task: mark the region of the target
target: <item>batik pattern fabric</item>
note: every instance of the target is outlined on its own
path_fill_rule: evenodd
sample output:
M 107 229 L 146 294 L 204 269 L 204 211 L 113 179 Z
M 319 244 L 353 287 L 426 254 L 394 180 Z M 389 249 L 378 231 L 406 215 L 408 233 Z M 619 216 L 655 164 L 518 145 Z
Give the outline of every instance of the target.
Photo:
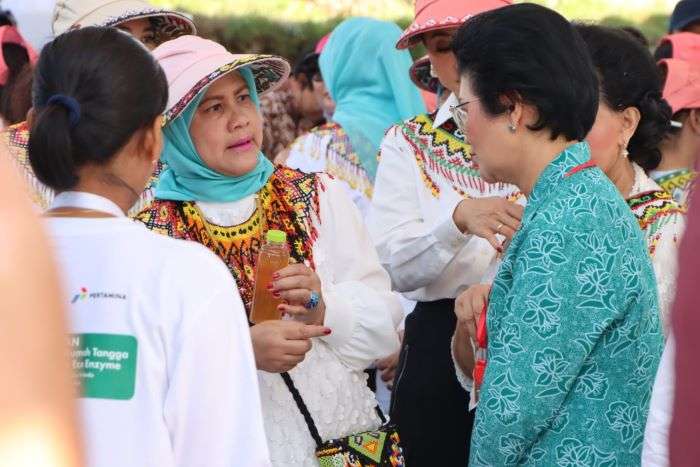
M 679 169 L 679 170 L 664 174 L 657 177 L 652 177 L 660 187 L 671 195 L 674 201 L 686 209 L 694 183 L 697 176 L 697 172 L 686 169 Z
M 247 313 L 250 313 L 254 292 L 255 264 L 267 230 L 274 229 L 284 231 L 287 235 L 287 241 L 293 260 L 313 267 L 313 245 L 317 235 L 314 219 L 319 219 L 318 190 L 324 188 L 316 176 L 302 173 L 286 168 L 278 168 L 258 194 L 258 206 L 248 220 L 237 226 L 220 226 L 208 221 L 194 201 L 178 201 L 157 199 L 136 217 L 150 229 L 174 238 L 195 241 L 207 247 L 225 262 L 235 279 Z
M 423 114 L 407 121 L 400 125 L 403 134 L 414 150 L 417 165 L 420 169 L 423 181 L 434 197 L 440 197 L 440 185 L 435 179 L 440 178 L 447 180 L 456 192 L 464 198 L 474 198 L 488 196 L 502 196 L 508 185 L 501 183 L 489 184 L 482 179 L 477 166 L 472 157 L 470 146 L 464 142 L 463 136 L 451 118 L 439 127 L 434 126 L 434 115 Z M 514 201 L 523 196 L 515 189 L 507 199 Z
M 645 424 L 653 382 L 663 345 L 654 276 L 641 230 L 613 183 L 597 168 L 573 170 L 590 160 L 590 151 L 584 142 L 566 148 L 542 173 L 532 191 L 519 230 L 508 249 L 492 287 L 487 316 L 488 341 L 487 367 L 473 433 L 470 466 L 583 466 L 606 467 L 639 465 Z
M 25 181 L 33 204 L 41 211 L 47 210 L 52 203 L 55 196 L 54 191 L 39 181 L 34 173 L 29 160 L 28 151 L 29 138 L 30 134 L 27 122 L 22 122 L 3 130 L 0 134 L 0 140 L 9 150 L 10 157 Z M 154 196 L 155 190 L 159 175 L 164 165 L 159 161 L 143 192 L 135 204 L 129 211 L 128 215 L 132 217 L 139 213 L 142 209 L 150 203 Z
M 670 313 L 675 295 L 678 266 L 678 250 L 685 227 L 686 210 L 673 200 L 671 195 L 654 182 L 638 165 L 634 163 L 635 180 L 632 192 L 627 201 L 644 234 L 656 277 L 660 311 L 664 335 L 668 335 L 670 324 Z

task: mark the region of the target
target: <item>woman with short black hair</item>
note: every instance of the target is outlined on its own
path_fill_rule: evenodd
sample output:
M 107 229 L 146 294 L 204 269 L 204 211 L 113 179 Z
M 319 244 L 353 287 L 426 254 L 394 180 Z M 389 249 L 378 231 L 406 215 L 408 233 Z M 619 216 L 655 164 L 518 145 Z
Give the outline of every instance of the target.
M 630 210 L 608 178 L 590 162 L 589 146 L 583 141 L 594 122 L 598 99 L 598 80 L 584 43 L 567 20 L 552 10 L 533 4 L 517 4 L 471 18 L 460 30 L 453 44 L 461 73 L 460 104 L 452 110 L 472 147 L 485 180 L 515 183 L 529 198 L 520 229 L 512 239 L 491 289 L 486 317 L 477 306 L 460 309 L 456 345 L 467 346 L 474 337 L 487 350 L 483 382 L 475 375 L 479 403 L 471 446 L 471 465 L 613 465 L 638 465 L 650 391 L 662 346 L 653 270 L 646 252 L 643 236 Z M 483 316 L 486 327 L 477 336 L 476 325 Z

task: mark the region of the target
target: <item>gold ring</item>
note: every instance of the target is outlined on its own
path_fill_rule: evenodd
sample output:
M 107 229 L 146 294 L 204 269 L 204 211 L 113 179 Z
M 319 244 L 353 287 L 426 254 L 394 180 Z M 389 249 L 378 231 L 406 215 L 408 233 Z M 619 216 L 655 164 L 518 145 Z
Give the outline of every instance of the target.
M 501 223 L 497 226 L 496 232 L 499 234 L 501 234 L 501 229 L 504 225 L 505 224 Z

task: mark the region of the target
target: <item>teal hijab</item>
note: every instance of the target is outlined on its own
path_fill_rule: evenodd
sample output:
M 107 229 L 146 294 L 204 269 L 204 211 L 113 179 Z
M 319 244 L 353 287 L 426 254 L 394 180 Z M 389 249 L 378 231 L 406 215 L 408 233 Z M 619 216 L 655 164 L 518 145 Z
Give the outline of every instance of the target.
M 206 92 L 206 86 L 190 103 L 183 112 L 163 129 L 164 143 L 161 159 L 165 164 L 165 168 L 161 174 L 156 190 L 155 198 L 184 201 L 227 202 L 237 201 L 257 192 L 266 184 L 274 169 L 273 165 L 260 151 L 256 167 L 245 175 L 234 177 L 222 174 L 206 166 L 198 154 L 190 135 L 190 126 L 198 107 Z M 250 95 L 257 107 L 260 107 L 253 74 L 248 68 L 237 69 L 247 84 Z
M 375 177 L 377 168 L 377 153 L 386 131 L 393 125 L 426 111 L 425 105 L 416 86 L 410 81 L 409 70 L 413 62 L 407 50 L 399 51 L 394 47 L 403 31 L 393 23 L 367 18 L 352 18 L 342 22 L 332 33 L 319 59 L 320 70 L 326 86 L 336 105 L 336 109 L 332 119 L 341 126 L 348 135 L 351 144 L 372 181 Z

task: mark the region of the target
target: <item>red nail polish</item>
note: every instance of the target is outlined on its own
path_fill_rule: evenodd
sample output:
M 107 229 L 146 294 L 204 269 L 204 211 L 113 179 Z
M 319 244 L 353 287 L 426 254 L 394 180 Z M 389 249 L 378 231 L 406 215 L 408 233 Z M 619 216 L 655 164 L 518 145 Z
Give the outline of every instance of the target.
M 277 308 L 278 311 L 284 311 L 284 305 L 278 305 Z
M 274 292 L 272 293 L 273 297 L 278 298 L 280 298 L 281 295 L 280 292 Z
M 331 329 L 326 329 L 324 332 L 325 335 L 330 335 L 332 333 Z
M 274 285 L 271 283 L 270 282 L 267 286 L 267 290 L 272 290 L 274 289 Z
M 279 279 L 280 275 L 279 277 L 279 273 L 273 273 L 272 278 L 275 280 Z

